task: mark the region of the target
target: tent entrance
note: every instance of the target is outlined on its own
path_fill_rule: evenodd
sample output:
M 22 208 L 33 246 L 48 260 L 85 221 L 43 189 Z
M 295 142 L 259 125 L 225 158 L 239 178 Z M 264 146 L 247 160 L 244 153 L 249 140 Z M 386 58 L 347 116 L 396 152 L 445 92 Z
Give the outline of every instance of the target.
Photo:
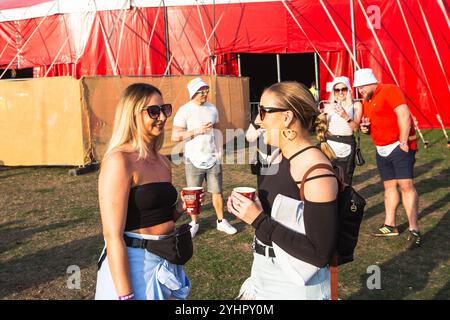
M 3 79 L 18 79 L 33 78 L 33 68 L 24 68 L 22 69 L 18 69 L 12 70 L 14 69 L 9 69 L 7 70 L 2 78 Z M 0 69 L 0 74 L 2 74 L 5 70 L 6 69 Z
M 240 65 L 241 75 L 250 78 L 250 102 L 258 102 L 263 91 L 267 87 L 277 82 L 279 77 L 281 81 L 294 81 L 301 82 L 309 88 L 312 82 L 316 80 L 315 72 L 314 53 L 288 54 L 279 54 L 279 72 L 277 66 L 277 54 L 246 54 L 240 54 Z

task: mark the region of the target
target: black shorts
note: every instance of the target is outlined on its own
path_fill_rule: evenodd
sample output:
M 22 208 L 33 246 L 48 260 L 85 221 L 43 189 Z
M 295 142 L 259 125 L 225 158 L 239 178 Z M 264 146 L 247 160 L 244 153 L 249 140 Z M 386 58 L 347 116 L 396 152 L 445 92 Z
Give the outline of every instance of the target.
M 392 152 L 389 156 L 383 157 L 376 153 L 376 157 L 377 165 L 379 172 L 383 181 L 391 180 L 406 179 L 413 179 L 413 172 L 415 161 L 415 155 L 416 151 L 409 149 L 409 152 L 404 152 L 398 145 Z

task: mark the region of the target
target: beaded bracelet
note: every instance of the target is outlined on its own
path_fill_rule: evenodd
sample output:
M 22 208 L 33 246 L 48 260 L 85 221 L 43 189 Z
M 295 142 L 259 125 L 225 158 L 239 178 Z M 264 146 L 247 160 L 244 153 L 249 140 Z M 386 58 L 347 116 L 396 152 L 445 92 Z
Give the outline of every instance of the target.
M 133 300 L 134 298 L 135 297 L 133 292 L 127 295 L 121 296 L 118 297 L 119 300 Z

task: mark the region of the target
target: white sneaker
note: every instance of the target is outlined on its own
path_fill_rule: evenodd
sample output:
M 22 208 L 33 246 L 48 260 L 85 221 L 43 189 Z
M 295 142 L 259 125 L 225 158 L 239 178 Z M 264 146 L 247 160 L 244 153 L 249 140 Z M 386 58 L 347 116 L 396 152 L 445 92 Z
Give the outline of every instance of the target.
M 188 224 L 191 225 L 191 229 L 190 230 L 192 239 L 193 238 L 194 238 L 199 229 L 199 223 L 194 223 L 196 222 L 192 221 Z
M 217 222 L 217 230 L 222 231 L 228 234 L 235 234 L 237 231 L 238 230 L 229 224 L 229 223 L 226 219 L 222 219 L 222 221 L 221 222 Z

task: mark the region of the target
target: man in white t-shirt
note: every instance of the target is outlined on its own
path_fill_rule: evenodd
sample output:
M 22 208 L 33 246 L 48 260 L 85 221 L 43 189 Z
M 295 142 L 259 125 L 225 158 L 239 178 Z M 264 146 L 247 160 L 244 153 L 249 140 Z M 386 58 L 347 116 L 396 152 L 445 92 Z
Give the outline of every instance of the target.
M 185 167 L 187 187 L 201 187 L 206 179 L 207 185 L 207 191 L 212 194 L 212 201 L 217 217 L 217 229 L 231 235 L 238 231 L 223 217 L 222 173 L 221 160 L 221 153 L 222 146 L 217 144 L 216 138 L 214 132 L 219 122 L 219 117 L 217 108 L 206 100 L 209 92 L 209 86 L 200 78 L 195 78 L 188 83 L 189 96 L 191 100 L 179 108 L 174 118 L 172 134 L 172 140 L 178 142 L 185 141 L 184 153 L 185 159 Z M 199 229 L 198 219 L 198 215 L 191 215 L 191 234 L 193 238 Z

